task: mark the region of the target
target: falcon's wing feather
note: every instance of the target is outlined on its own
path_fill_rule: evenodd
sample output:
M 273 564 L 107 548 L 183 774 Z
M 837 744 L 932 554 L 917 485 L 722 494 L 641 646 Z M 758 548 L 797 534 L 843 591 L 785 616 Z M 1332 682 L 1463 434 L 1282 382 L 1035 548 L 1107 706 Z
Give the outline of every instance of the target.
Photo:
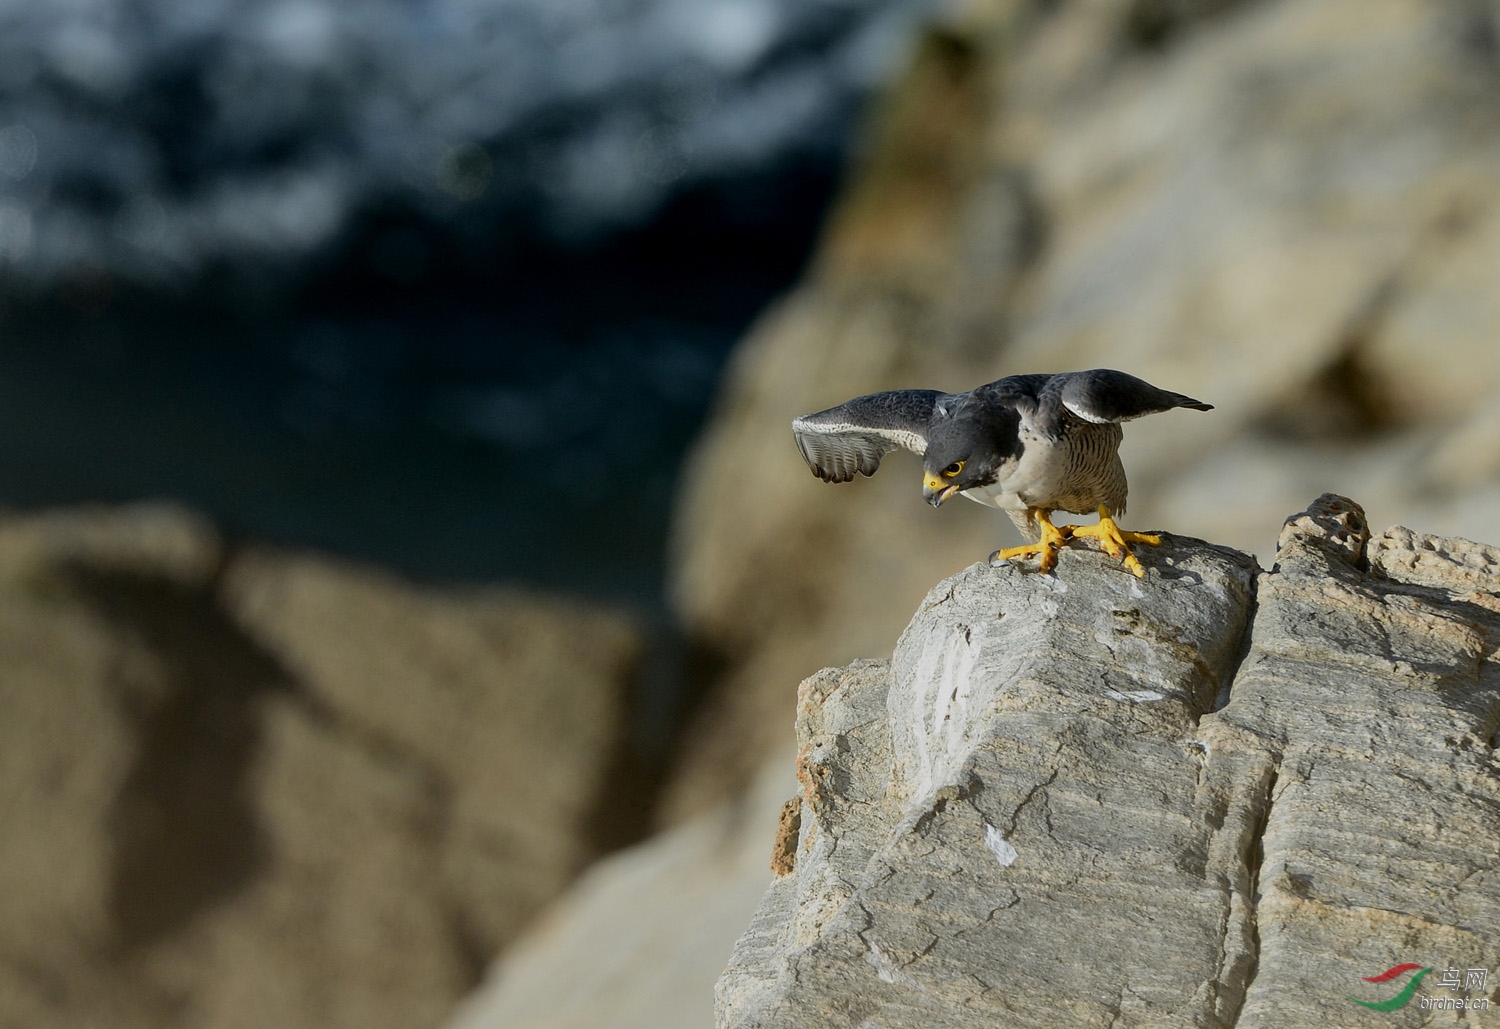
M 1054 375 L 1045 392 L 1058 391 L 1060 402 L 1074 415 L 1094 423 L 1121 422 L 1181 407 L 1207 411 L 1213 406 L 1184 395 L 1158 388 L 1134 376 L 1109 368 Z
M 991 406 L 998 405 L 1010 409 L 1019 415 L 1020 424 L 1049 435 L 1055 435 L 1057 427 L 1053 426 L 1042 403 L 1046 388 L 1057 375 L 1043 373 L 1008 376 L 977 388 L 970 395 L 974 401 Z M 1055 413 L 1055 402 L 1052 407 Z
M 828 482 L 852 481 L 856 474 L 873 475 L 885 455 L 901 446 L 921 456 L 926 450 L 929 424 L 939 401 L 948 395 L 936 390 L 897 390 L 863 396 L 827 410 L 794 419 L 792 426 L 798 448 L 813 473 Z
M 975 397 L 989 403 L 999 403 L 1019 411 L 1028 420 L 1035 412 L 1040 399 L 1049 383 L 1059 376 L 1041 373 L 1008 376 L 980 387 L 972 392 Z

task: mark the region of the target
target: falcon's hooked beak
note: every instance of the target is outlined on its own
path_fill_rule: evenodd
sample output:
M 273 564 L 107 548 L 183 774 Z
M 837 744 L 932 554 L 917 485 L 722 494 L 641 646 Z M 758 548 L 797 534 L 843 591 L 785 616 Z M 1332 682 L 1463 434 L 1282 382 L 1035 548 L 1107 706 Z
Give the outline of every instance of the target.
M 937 476 L 929 474 L 924 476 L 923 487 L 923 497 L 934 508 L 938 507 L 951 496 L 958 492 L 959 488 L 956 484 L 946 483 Z

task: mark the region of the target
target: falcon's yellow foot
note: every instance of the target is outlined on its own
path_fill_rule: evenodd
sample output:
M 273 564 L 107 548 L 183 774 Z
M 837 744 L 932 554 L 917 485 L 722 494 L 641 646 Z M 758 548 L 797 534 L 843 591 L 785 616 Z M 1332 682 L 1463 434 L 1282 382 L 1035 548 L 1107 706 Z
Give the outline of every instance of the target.
M 1045 512 L 1037 512 L 1035 518 L 1041 532 L 1041 539 L 1036 543 L 998 550 L 991 556 L 990 561 L 1009 561 L 1022 557 L 1037 555 L 1039 559 L 1038 571 L 1043 574 L 1049 573 L 1056 567 L 1058 550 L 1069 538 L 1066 532 L 1053 525 Z
M 1153 546 L 1161 545 L 1161 536 L 1120 530 L 1104 506 L 1099 509 L 1100 520 L 1097 526 L 1068 526 L 1072 538 L 1090 536 L 1098 539 L 1102 548 L 1112 557 L 1123 558 L 1124 567 L 1138 577 L 1145 577 L 1145 570 L 1138 559 L 1131 553 L 1127 545 L 1131 543 Z

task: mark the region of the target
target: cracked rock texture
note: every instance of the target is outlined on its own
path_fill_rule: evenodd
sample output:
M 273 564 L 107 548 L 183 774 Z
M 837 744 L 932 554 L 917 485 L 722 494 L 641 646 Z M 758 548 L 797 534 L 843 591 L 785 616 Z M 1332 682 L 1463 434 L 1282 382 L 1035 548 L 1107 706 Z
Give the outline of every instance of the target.
M 642 651 L 639 629 L 619 614 L 512 592 L 425 590 L 384 574 L 308 556 L 226 546 L 210 525 L 174 507 L 141 505 L 0 518 L 0 963 L 0 1025 L 29 1027 L 414 1029 L 437 1024 L 478 980 L 484 965 L 596 852 L 596 814 L 608 802 L 612 755 L 623 737 L 624 694 Z
M 1417 1025 L 1434 1012 L 1369 1012 L 1345 996 L 1382 1000 L 1396 991 L 1360 981 L 1400 962 L 1496 972 L 1500 918 L 1494 851 L 1500 832 L 1500 766 L 1492 749 L 1500 718 L 1500 549 L 1394 529 L 1370 539 L 1360 507 L 1328 494 L 1286 523 L 1270 573 L 1241 553 L 1178 536 L 1145 555 L 1149 576 L 1139 582 L 1095 550 L 1066 549 L 1055 577 L 976 564 L 933 588 L 888 661 L 864 661 L 819 673 L 801 684 L 797 720 L 801 818 L 792 871 L 775 879 L 717 986 L 720 1027 L 1139 1026 L 1263 1027 Z

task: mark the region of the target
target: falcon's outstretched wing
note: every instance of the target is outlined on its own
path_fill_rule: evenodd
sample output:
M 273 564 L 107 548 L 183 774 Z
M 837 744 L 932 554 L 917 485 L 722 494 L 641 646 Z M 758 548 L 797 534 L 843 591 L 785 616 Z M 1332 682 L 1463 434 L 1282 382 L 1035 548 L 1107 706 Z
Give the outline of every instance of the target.
M 884 455 L 902 446 L 921 456 L 926 451 L 929 425 L 939 401 L 948 395 L 936 390 L 897 390 L 860 397 L 828 410 L 794 419 L 792 427 L 799 450 L 813 473 L 827 482 L 844 482 L 852 480 L 856 474 L 873 475 Z
M 1204 411 L 1211 410 L 1213 406 L 1181 394 L 1160 389 L 1138 378 L 1122 372 L 1108 369 L 1096 369 L 1055 375 L 1045 391 L 1060 390 L 1061 404 L 1078 417 L 1094 423 L 1121 422 L 1182 407 Z

